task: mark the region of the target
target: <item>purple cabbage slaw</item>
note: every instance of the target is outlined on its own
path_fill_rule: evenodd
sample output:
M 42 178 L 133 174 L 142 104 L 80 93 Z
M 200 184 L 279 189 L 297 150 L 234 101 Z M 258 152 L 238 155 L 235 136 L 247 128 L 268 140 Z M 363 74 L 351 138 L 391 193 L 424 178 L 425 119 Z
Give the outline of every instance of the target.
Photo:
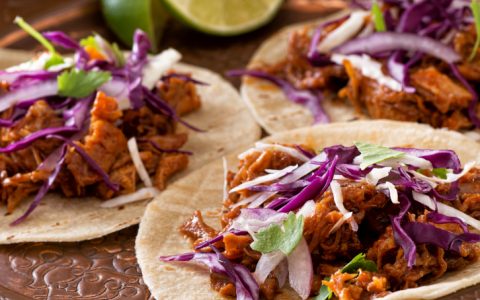
M 17 93 L 18 97 L 25 97 L 16 100 L 10 96 L 15 101 L 10 118 L 0 119 L 0 127 L 12 127 L 26 115 L 29 107 L 39 100 L 44 98 L 51 107 L 63 115 L 64 122 L 63 126 L 42 129 L 27 135 L 22 139 L 0 148 L 0 153 L 12 153 L 26 148 L 39 139 L 54 138 L 62 141 L 62 146 L 44 161 L 50 165 L 54 163 L 48 170 L 51 174 L 41 187 L 31 205 L 23 215 L 11 224 L 15 225 L 21 223 L 33 211 L 52 185 L 64 161 L 65 151 L 60 151 L 68 146 L 74 148 L 82 157 L 91 168 L 101 176 L 107 187 L 115 191 L 119 191 L 119 185 L 111 181 L 107 173 L 80 147 L 73 141 L 81 139 L 85 135 L 90 119 L 90 111 L 96 92 L 83 99 L 66 98 L 62 99 L 55 95 L 51 87 L 46 88 L 44 94 L 35 93 L 34 90 L 47 84 L 51 85 L 64 70 L 60 71 L 0 71 L 0 81 L 7 83 L 10 90 L 2 96 L 2 100 L 12 94 Z M 123 67 L 118 66 L 115 61 L 107 61 L 91 60 L 86 50 L 76 41 L 61 31 L 44 32 L 43 36 L 55 45 L 65 49 L 75 51 L 74 60 L 76 69 L 88 71 L 92 70 L 109 71 L 115 79 L 128 83 L 129 99 L 134 109 L 147 105 L 158 113 L 164 114 L 195 131 L 202 131 L 181 119 L 170 105 L 153 92 L 142 85 L 142 71 L 148 60 L 148 52 L 150 48 L 150 42 L 146 34 L 138 29 L 134 34 L 134 42 L 132 51 L 127 60 L 127 64 Z M 189 82 L 197 84 L 206 84 L 182 74 L 169 74 L 163 80 L 170 77 L 189 78 Z M 161 149 L 158 145 L 152 144 L 158 151 L 169 152 L 169 150 Z M 98 36 L 105 44 L 98 47 L 106 47 L 108 43 Z M 191 154 L 190 152 L 177 150 L 182 153 Z
M 328 123 L 330 120 L 328 116 L 322 107 L 323 95 L 319 90 L 299 90 L 287 81 L 274 76 L 266 72 L 255 70 L 232 70 L 225 73 L 229 76 L 235 77 L 238 76 L 249 76 L 266 80 L 281 88 L 284 93 L 289 100 L 295 103 L 300 104 L 308 108 L 312 114 L 314 119 L 314 123 Z
M 471 243 L 480 242 L 480 235 L 469 231 L 467 224 L 461 218 L 445 215 L 437 211 L 427 211 L 427 223 L 410 221 L 406 216 L 413 206 L 412 191 L 429 195 L 434 199 L 443 200 L 439 196 L 431 192 L 436 190 L 425 181 L 411 175 L 407 170 L 411 170 L 415 167 L 407 164 L 403 168 L 399 166 L 391 169 L 389 176 L 380 180 L 379 184 L 388 180 L 393 182 L 398 189 L 399 207 L 398 214 L 390 216 L 395 241 L 404 251 L 405 259 L 409 268 L 413 267 L 415 263 L 417 244 L 432 244 L 448 251 L 459 252 L 462 243 Z M 335 175 L 345 176 L 348 180 L 363 181 L 369 172 L 375 168 L 381 168 L 381 165 L 372 165 L 362 171 L 355 159 L 361 154 L 356 146 L 347 147 L 339 145 L 324 148 L 322 154 L 312 157 L 305 164 L 318 166 L 295 181 L 285 184 L 279 183 L 281 178 L 275 180 L 268 185 L 259 185 L 247 188 L 251 191 L 264 192 L 275 192 L 276 197 L 262 208 L 242 208 L 239 218 L 243 218 L 241 222 L 250 221 L 266 220 L 276 214 L 284 214 L 292 211 L 297 212 L 308 200 L 317 199 L 328 189 Z M 417 149 L 412 148 L 390 148 L 431 162 L 434 168 L 446 168 L 457 174 L 462 171 L 460 160 L 454 151 L 448 150 Z M 217 254 L 222 254 L 212 245 L 223 240 L 224 234 L 246 235 L 251 233 L 247 227 L 234 227 L 236 218 L 228 231 L 223 232 L 211 239 L 196 245 L 195 251 L 203 251 L 208 246 Z M 177 261 L 196 260 L 191 256 L 209 254 L 213 258 L 214 253 L 202 253 L 186 254 L 188 259 L 178 256 L 160 257 L 164 261 Z M 432 224 L 447 224 L 457 224 L 463 233 L 455 233 L 437 227 Z M 212 267 L 213 263 L 209 261 L 208 265 L 213 272 L 226 273 L 221 269 Z M 233 283 L 238 284 L 232 272 L 228 276 Z M 262 222 L 264 227 L 274 224 Z M 452 186 L 456 184 L 458 188 L 458 182 L 452 182 Z M 457 198 L 458 189 L 454 196 Z
M 468 108 L 468 116 L 474 126 L 480 128 L 480 119 L 476 112 L 478 101 L 478 95 L 476 91 L 460 72 L 455 64 L 464 60 L 453 48 L 452 41 L 453 34 L 465 28 L 473 23 L 472 11 L 469 7 L 469 1 L 455 0 L 422 0 L 418 1 L 398 0 L 381 0 L 384 5 L 382 12 L 387 28 L 386 32 L 374 32 L 367 35 L 359 35 L 336 47 L 329 53 L 319 53 L 318 46 L 322 41 L 323 31 L 326 26 L 335 23 L 343 23 L 349 16 L 321 24 L 313 30 L 309 47 L 305 57 L 313 67 L 322 67 L 331 63 L 330 55 L 334 53 L 343 54 L 366 54 L 376 57 L 386 59 L 386 64 L 389 75 L 402 84 L 404 92 L 414 93 L 416 89 L 409 85 L 409 70 L 418 64 L 425 55 L 438 59 L 450 65 L 451 74 L 472 94 L 472 100 Z M 318 91 L 304 90 L 297 90 L 289 83 L 271 74 L 264 74 L 257 70 L 234 70 L 228 75 L 237 76 L 251 76 L 270 81 L 282 89 L 288 99 L 296 103 L 302 104 L 311 110 L 316 123 L 328 122 L 328 117 L 321 107 L 322 95 L 317 96 Z M 350 2 L 353 7 L 365 10 L 369 10 L 371 6 L 371 1 L 358 0 Z M 312 100 L 301 100 L 307 98 Z
M 235 284 L 237 295 L 237 299 L 250 300 L 259 300 L 259 287 L 253 276 L 247 268 L 243 265 L 231 262 L 226 258 L 212 245 L 209 246 L 217 252 L 213 253 L 205 253 L 199 252 L 180 254 L 181 255 L 164 256 L 160 257 L 160 260 L 168 262 L 186 262 L 191 261 L 205 265 L 213 272 L 226 276 Z

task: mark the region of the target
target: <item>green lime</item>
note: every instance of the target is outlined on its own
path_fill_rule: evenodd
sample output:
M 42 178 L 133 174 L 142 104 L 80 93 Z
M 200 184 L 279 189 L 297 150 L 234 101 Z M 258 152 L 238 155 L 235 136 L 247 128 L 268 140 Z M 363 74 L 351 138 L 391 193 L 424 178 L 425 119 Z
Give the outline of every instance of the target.
M 151 41 L 153 51 L 157 52 L 158 46 L 163 30 L 167 16 L 159 0 L 102 0 L 101 3 L 104 17 L 108 25 L 122 42 L 130 46 L 132 45 L 134 31 L 138 28 L 141 29 L 147 33 Z
M 200 31 L 211 34 L 227 36 L 241 34 L 255 29 L 265 24 L 273 18 L 284 0 L 162 0 L 168 10 L 181 21 L 190 26 Z

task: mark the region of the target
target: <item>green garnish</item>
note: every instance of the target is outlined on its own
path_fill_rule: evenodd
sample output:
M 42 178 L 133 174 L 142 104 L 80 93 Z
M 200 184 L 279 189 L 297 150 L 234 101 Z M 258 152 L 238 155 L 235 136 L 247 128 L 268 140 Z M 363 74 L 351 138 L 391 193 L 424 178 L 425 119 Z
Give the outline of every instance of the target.
M 254 241 L 251 245 L 251 248 L 262 253 L 268 253 L 279 250 L 286 255 L 288 255 L 293 251 L 300 241 L 303 236 L 303 226 L 304 228 L 303 216 L 298 217 L 291 211 L 282 225 L 282 227 L 276 224 L 273 224 L 266 228 L 261 230 L 254 235 Z
M 362 162 L 359 167 L 363 170 L 367 167 L 374 164 L 388 159 L 395 158 L 399 158 L 405 155 L 405 153 L 398 151 L 385 147 L 378 145 L 369 144 L 367 143 L 358 142 L 354 144 L 360 152 L 362 158 Z
M 95 48 L 98 49 L 98 45 L 97 41 L 96 41 L 94 36 L 89 36 L 80 40 L 80 44 L 83 48 L 84 47 L 90 46 Z
M 471 53 L 468 59 L 470 61 L 474 59 L 477 53 L 478 49 L 480 45 L 480 3 L 476 0 L 472 0 L 471 3 L 471 8 L 475 23 L 476 33 L 477 34 L 475 43 Z
M 383 13 L 380 7 L 377 2 L 378 1 L 373 1 L 372 5 L 371 10 L 376 31 L 378 32 L 382 32 L 386 31 L 386 24 L 385 22 Z
M 376 263 L 372 261 L 365 258 L 365 254 L 359 253 L 348 263 L 339 271 L 342 273 L 346 273 L 353 274 L 357 273 L 359 269 L 372 272 L 377 272 L 377 268 Z M 319 291 L 319 295 L 314 300 L 326 300 L 332 298 L 332 291 L 326 285 L 322 285 Z M 328 281 L 331 279 L 326 276 L 324 280 Z
M 370 261 L 372 260 L 365 259 L 365 254 L 361 253 L 357 255 L 356 255 L 351 261 L 344 266 L 341 270 L 342 273 L 348 273 L 352 274 L 356 273 L 360 269 L 372 272 L 377 272 L 377 267 L 375 263 L 376 262 Z
M 44 68 L 47 69 L 52 66 L 64 63 L 63 57 L 57 53 L 53 45 L 40 33 L 36 30 L 30 25 L 21 17 L 17 16 L 14 20 L 15 25 L 16 24 L 40 43 L 50 52 L 51 56 L 49 60 L 45 64 Z
M 332 290 L 328 287 L 324 285 L 322 285 L 319 291 L 319 293 L 315 299 L 316 300 L 327 300 L 332 298 L 333 294 Z M 325 277 L 324 279 L 325 281 L 329 281 L 330 279 L 329 277 Z
M 447 179 L 447 169 L 445 168 L 434 168 L 432 171 L 433 174 L 437 177 L 443 179 Z
M 114 54 L 116 58 L 118 63 L 118 67 L 123 67 L 125 64 L 125 58 L 122 52 L 119 47 L 116 43 L 111 44 L 112 47 L 111 47 Z
M 66 71 L 57 77 L 57 81 L 59 94 L 61 96 L 77 98 L 83 98 L 88 96 L 94 92 L 100 86 L 111 79 L 111 75 L 109 72 L 101 71 L 91 71 L 87 72 L 82 70 L 73 70 L 69 71 Z

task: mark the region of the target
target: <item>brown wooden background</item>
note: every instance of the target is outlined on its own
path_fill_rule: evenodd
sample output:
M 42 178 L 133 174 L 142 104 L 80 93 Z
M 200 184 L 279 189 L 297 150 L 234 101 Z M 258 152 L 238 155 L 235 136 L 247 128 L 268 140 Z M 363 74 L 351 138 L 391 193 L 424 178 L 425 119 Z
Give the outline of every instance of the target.
M 134 238 L 138 227 L 135 226 L 99 239 L 77 243 L 29 243 L 7 246 L 0 246 L 0 300 L 45 299 L 151 299 L 150 293 L 143 282 L 134 254 Z M 223 74 L 226 70 L 244 67 L 253 52 L 264 39 L 282 27 L 292 23 L 309 20 L 345 6 L 342 0 L 287 0 L 278 15 L 270 24 L 256 31 L 237 37 L 212 37 L 193 31 L 172 20 L 168 22 L 160 48 L 174 47 L 184 54 L 184 61 L 190 63 L 209 68 Z M 0 0 L 0 48 L 4 47 L 29 50 L 39 50 L 37 43 L 28 37 L 12 23 L 14 17 L 19 14 L 39 30 L 63 30 L 76 39 L 89 35 L 93 30 L 112 40 L 116 39 L 105 26 L 99 8 L 98 1 L 90 0 Z M 480 299 L 479 288 L 473 287 L 462 291 L 445 299 Z M 231 81 L 238 86 L 238 80 Z

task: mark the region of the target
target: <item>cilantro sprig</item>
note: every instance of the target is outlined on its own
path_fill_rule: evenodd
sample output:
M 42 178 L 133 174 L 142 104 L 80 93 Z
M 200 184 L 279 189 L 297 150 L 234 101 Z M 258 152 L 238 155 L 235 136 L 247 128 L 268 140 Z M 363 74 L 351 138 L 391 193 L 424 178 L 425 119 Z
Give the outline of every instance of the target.
M 36 30 L 30 25 L 21 17 L 17 16 L 14 20 L 15 25 L 16 24 L 26 32 L 34 38 L 41 44 L 49 51 L 51 55 L 49 59 L 45 64 L 44 68 L 47 69 L 52 66 L 64 63 L 64 59 L 61 55 L 57 53 L 53 45 L 40 33 Z
M 369 166 L 382 161 L 393 158 L 399 158 L 405 155 L 405 153 L 398 151 L 385 147 L 378 145 L 371 144 L 360 142 L 355 143 L 355 145 L 361 154 L 362 160 L 360 167 L 363 170 Z
M 382 32 L 386 31 L 386 25 L 383 13 L 377 1 L 373 1 L 371 9 L 371 13 L 373 17 L 375 28 L 377 32 Z
M 82 70 L 71 70 L 64 72 L 57 77 L 57 82 L 59 95 L 61 96 L 77 98 L 83 98 L 88 96 L 94 92 L 100 86 L 111 79 L 111 75 L 109 72 L 101 71 L 91 71 L 87 72 Z
M 472 0 L 470 5 L 472 13 L 474 18 L 476 31 L 476 41 L 473 48 L 471 53 L 468 59 L 470 61 L 474 59 L 480 46 L 480 4 L 478 0 Z
M 360 269 L 365 271 L 376 272 L 378 271 L 376 264 L 371 260 L 366 259 L 366 255 L 363 253 L 359 253 L 348 263 L 339 271 L 342 273 L 346 273 L 353 274 L 357 273 Z M 326 285 L 322 285 L 320 289 L 319 294 L 314 300 L 326 300 L 331 299 L 333 293 Z M 327 276 L 324 280 L 328 281 L 331 279 Z
M 445 168 L 434 168 L 432 171 L 433 174 L 437 177 L 443 179 L 447 179 L 447 169 Z
M 354 257 L 351 261 L 344 266 L 341 270 L 342 273 L 347 273 L 352 274 L 357 273 L 359 269 L 372 272 L 377 272 L 377 267 L 375 263 L 371 260 L 366 259 L 366 255 L 364 253 L 360 253 Z
M 324 285 L 322 285 L 319 291 L 319 293 L 315 299 L 316 300 L 327 300 L 332 298 L 333 294 L 332 290 L 328 287 Z M 331 279 L 328 277 L 323 278 L 327 281 L 328 281 Z
M 303 231 L 304 225 L 303 216 L 297 216 L 291 211 L 282 225 L 273 224 L 266 228 L 261 230 L 254 235 L 254 241 L 251 245 L 251 248 L 262 253 L 268 253 L 279 250 L 286 255 L 288 255 L 293 251 L 300 241 L 303 235 Z

